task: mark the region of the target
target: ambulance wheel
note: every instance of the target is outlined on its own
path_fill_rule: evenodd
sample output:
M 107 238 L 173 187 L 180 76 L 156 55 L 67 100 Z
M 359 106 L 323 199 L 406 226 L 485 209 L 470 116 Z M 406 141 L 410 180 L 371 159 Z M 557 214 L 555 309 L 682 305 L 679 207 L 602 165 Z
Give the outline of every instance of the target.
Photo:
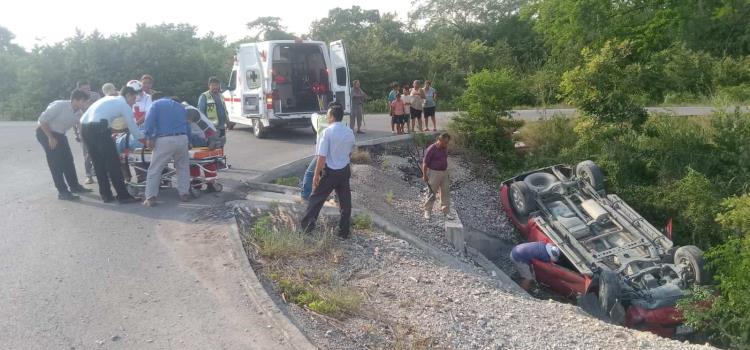
M 262 139 L 266 137 L 267 135 L 267 128 L 265 127 L 260 119 L 254 119 L 253 122 L 253 134 L 258 138 Z

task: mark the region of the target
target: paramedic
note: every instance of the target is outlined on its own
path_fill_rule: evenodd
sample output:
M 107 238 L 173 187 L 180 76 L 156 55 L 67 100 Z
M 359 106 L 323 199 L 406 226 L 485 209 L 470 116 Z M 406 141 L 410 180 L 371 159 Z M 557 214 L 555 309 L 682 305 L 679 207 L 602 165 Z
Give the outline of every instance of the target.
M 214 77 L 209 77 L 209 90 L 201 94 L 198 101 L 198 109 L 211 120 L 219 131 L 219 136 L 224 137 L 226 132 L 227 120 L 228 117 L 227 110 L 224 100 L 220 92 L 220 82 L 218 78 Z
M 58 200 L 78 200 L 79 197 L 71 194 L 91 191 L 79 184 L 71 151 L 65 132 L 76 125 L 81 112 L 89 96 L 80 90 L 74 90 L 70 100 L 59 100 L 51 103 L 38 119 L 38 127 L 36 131 L 36 136 L 45 152 L 47 161 L 55 186 L 58 191 Z
M 139 125 L 144 122 L 145 117 L 151 106 L 153 102 L 151 94 L 152 92 L 151 87 L 153 84 L 153 78 L 147 74 L 142 76 L 141 81 L 135 80 L 131 80 L 128 84 L 136 82 L 140 84 L 141 90 L 139 94 L 133 107 L 134 115 L 137 124 Z
M 350 162 L 351 154 L 355 144 L 354 132 L 348 127 L 342 124 L 344 114 L 343 107 L 339 104 L 335 104 L 328 109 L 328 121 L 331 125 L 324 130 L 318 143 L 316 153 L 317 159 L 315 171 L 313 177 L 313 191 L 306 210 L 301 222 L 301 226 L 307 234 L 313 230 L 321 209 L 331 192 L 335 190 L 339 201 L 340 215 L 338 237 L 347 238 L 350 232 L 351 206 L 351 196 L 350 179 L 351 175 Z
M 122 88 L 118 97 L 108 96 L 100 99 L 92 105 L 88 109 L 80 119 L 83 142 L 89 150 L 93 163 L 101 198 L 106 203 L 112 202 L 114 198 L 110 187 L 110 180 L 117 193 L 117 199 L 120 204 L 136 202 L 138 200 L 129 194 L 125 185 L 116 146 L 112 138 L 111 124 L 117 118 L 123 118 L 131 134 L 137 139 L 143 143 L 143 135 L 135 123 L 132 106 L 140 92 L 140 82 L 134 81 L 138 84 L 129 84 Z
M 308 200 L 312 192 L 314 171 L 317 163 L 317 157 L 313 157 L 305 173 L 302 183 L 301 196 L 304 201 Z M 316 132 L 316 144 L 320 139 L 323 132 L 329 125 L 328 118 L 328 114 L 313 113 L 313 126 Z M 340 103 L 336 102 L 329 103 L 329 108 L 336 106 L 340 106 Z M 347 126 L 347 121 L 343 120 L 341 123 Z
M 88 100 L 84 103 L 83 113 L 96 101 L 102 97 L 96 91 L 91 91 L 90 83 L 87 81 L 79 81 L 76 85 L 77 89 L 85 93 L 89 96 Z M 82 143 L 82 148 L 84 160 L 84 167 L 86 178 L 85 184 L 94 184 L 93 175 L 93 165 L 87 147 Z M 76 141 L 81 142 L 80 134 L 77 127 L 75 130 L 76 137 Z
M 539 241 L 535 242 L 523 243 L 518 245 L 513 248 L 510 254 L 511 261 L 515 264 L 521 278 L 521 287 L 528 291 L 531 288 L 534 278 L 531 268 L 531 263 L 533 259 L 539 260 L 545 262 L 557 262 L 560 256 L 560 252 L 559 248 L 552 244 Z
M 189 158 L 188 139 L 191 129 L 187 119 L 187 112 L 181 103 L 166 97 L 154 102 L 146 117 L 143 126 L 148 146 L 154 150 L 147 174 L 144 206 L 149 207 L 156 205 L 156 196 L 158 195 L 162 172 L 169 161 L 173 160 L 177 178 L 177 188 L 181 201 L 186 202 L 189 198 L 190 181 L 189 172 L 190 163 Z

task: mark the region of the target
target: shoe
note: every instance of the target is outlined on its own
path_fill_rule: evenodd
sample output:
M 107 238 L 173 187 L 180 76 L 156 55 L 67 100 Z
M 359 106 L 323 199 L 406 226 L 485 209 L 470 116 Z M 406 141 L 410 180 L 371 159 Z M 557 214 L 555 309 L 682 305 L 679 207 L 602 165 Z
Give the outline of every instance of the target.
M 451 215 L 453 214 L 448 213 L 443 215 L 446 220 L 455 220 L 455 216 Z
M 349 238 L 350 234 L 349 232 L 344 233 L 342 232 L 338 232 L 337 235 L 339 238 L 344 239 L 345 239 Z
M 178 197 L 180 197 L 180 201 L 183 202 L 188 202 L 190 199 L 190 195 L 187 194 L 183 194 Z
M 78 187 L 72 187 L 70 188 L 70 192 L 75 193 L 88 193 L 93 191 L 80 185 L 76 186 Z
M 355 133 L 360 134 L 365 134 L 365 132 L 359 130 Z
M 92 176 L 88 176 L 85 181 L 84 184 L 93 184 L 95 183 L 93 178 Z
M 102 202 L 105 203 L 110 203 L 115 201 L 115 198 L 111 196 L 107 197 L 102 197 Z
M 128 204 L 137 202 L 141 201 L 139 199 L 131 196 L 127 196 L 129 197 L 119 198 L 117 199 L 119 204 Z
M 145 200 L 142 204 L 146 207 L 153 207 L 157 205 L 155 198 L 152 197 Z
M 58 194 L 58 200 L 77 201 L 81 198 L 69 192 L 63 192 Z
M 428 211 L 424 211 L 424 216 L 423 214 L 424 219 L 429 220 L 431 219 L 431 213 Z

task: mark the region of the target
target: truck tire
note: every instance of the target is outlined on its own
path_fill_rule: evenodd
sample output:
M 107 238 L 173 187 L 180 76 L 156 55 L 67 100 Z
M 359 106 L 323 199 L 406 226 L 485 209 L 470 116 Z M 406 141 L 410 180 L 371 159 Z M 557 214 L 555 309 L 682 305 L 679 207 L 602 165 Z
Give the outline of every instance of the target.
M 589 160 L 585 160 L 577 164 L 575 171 L 576 176 L 581 179 L 589 183 L 595 191 L 599 192 L 605 190 L 604 181 L 604 175 L 602 171 L 593 161 Z
M 614 309 L 619 300 L 621 292 L 620 278 L 618 274 L 610 271 L 602 271 L 599 276 L 599 289 L 598 293 L 600 305 L 604 313 L 608 316 L 610 316 L 610 312 Z
M 257 138 L 261 139 L 266 138 L 268 132 L 266 127 L 265 127 L 260 119 L 254 119 L 253 122 L 253 133 Z
M 535 199 L 536 194 L 528 187 L 526 183 L 517 180 L 510 185 L 509 198 L 512 206 L 516 213 L 521 216 L 524 216 L 538 209 Z
M 680 247 L 674 252 L 674 263 L 678 265 L 683 265 L 687 267 L 688 271 L 688 277 L 694 285 L 705 285 L 709 283 L 711 279 L 709 274 L 705 269 L 705 263 L 702 250 L 695 246 L 689 245 Z
M 524 183 L 532 190 L 536 192 L 540 192 L 547 189 L 553 184 L 559 181 L 556 176 L 545 172 L 538 172 L 527 175 L 524 179 Z

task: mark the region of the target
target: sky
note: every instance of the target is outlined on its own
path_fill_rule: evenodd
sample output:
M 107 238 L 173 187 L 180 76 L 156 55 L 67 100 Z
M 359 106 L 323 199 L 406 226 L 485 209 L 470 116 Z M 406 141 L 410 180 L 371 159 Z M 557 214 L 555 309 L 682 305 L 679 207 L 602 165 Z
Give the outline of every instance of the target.
M 137 22 L 152 25 L 164 23 L 188 23 L 198 27 L 199 35 L 211 32 L 226 36 L 230 42 L 251 34 L 246 28 L 245 24 L 260 16 L 273 16 L 281 18 L 281 23 L 294 33 L 299 34 L 308 32 L 310 25 L 313 21 L 327 16 L 328 10 L 337 7 L 348 8 L 354 5 L 367 9 L 377 8 L 382 13 L 396 11 L 403 20 L 411 7 L 411 0 L 354 1 L 350 0 L 306 0 L 300 1 L 278 0 L 212 1 L 140 0 L 123 1 L 113 0 L 76 0 L 72 1 L 50 0 L 24 0 L 18 1 L 8 0 L 3 2 L 0 12 L 0 25 L 10 30 L 16 37 L 14 42 L 28 50 L 39 44 L 46 44 L 58 42 L 74 35 L 77 28 L 88 34 L 96 29 L 105 35 L 134 32 Z M 212 9 L 219 11 L 211 14 Z

